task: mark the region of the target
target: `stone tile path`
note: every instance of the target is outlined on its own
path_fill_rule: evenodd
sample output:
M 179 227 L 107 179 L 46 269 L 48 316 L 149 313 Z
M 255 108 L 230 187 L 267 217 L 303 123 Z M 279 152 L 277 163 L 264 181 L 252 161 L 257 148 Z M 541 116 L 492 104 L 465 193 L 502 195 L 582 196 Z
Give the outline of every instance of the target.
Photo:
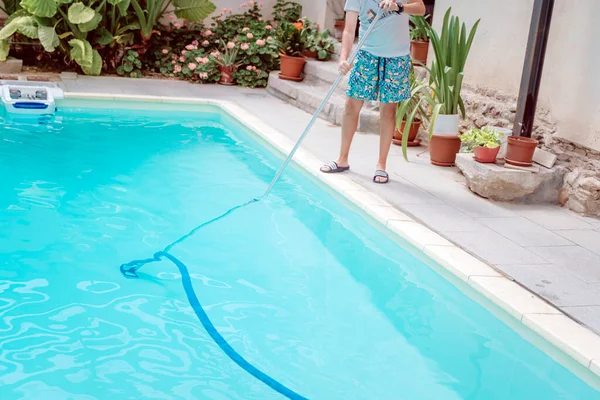
M 384 197 L 402 211 L 408 214 L 552 303 L 600 334 L 600 220 L 580 216 L 556 206 L 542 205 L 522 205 L 492 202 L 477 196 L 468 189 L 462 176 L 455 168 L 442 168 L 431 166 L 427 153 L 419 155 L 425 148 L 410 148 L 409 163 L 405 162 L 398 147 L 392 148 L 388 169 L 391 175 L 391 182 L 387 185 L 376 185 L 371 182 L 377 155 L 378 135 L 358 134 L 353 145 L 350 178 Z M 66 91 L 215 98 L 234 101 L 292 139 L 296 140 L 310 118 L 309 114 L 267 94 L 265 90 L 253 90 L 228 87 L 195 85 L 172 81 L 81 77 L 63 82 Z M 335 159 L 339 144 L 339 128 L 319 119 L 302 146 L 324 161 Z

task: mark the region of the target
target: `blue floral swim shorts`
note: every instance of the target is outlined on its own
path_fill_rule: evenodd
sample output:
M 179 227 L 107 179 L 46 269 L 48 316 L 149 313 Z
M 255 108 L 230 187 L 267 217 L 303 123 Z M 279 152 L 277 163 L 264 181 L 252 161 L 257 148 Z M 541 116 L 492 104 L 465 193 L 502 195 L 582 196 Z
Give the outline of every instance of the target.
M 346 93 L 349 97 L 360 100 L 371 101 L 378 100 L 383 103 L 398 103 L 410 98 L 410 79 L 411 59 L 409 55 L 400 57 L 390 58 L 378 57 L 362 49 L 358 54 L 350 75 L 348 87 Z

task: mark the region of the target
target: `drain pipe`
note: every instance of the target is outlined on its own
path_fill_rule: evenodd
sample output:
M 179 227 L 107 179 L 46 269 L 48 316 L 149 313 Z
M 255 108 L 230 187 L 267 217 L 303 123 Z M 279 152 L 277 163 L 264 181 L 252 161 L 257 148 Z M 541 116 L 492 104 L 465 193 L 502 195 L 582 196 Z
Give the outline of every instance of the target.
M 531 23 L 524 64 L 517 106 L 515 121 L 513 129 L 513 135 L 518 136 L 531 137 L 534 122 L 546 51 L 552 17 L 554 4 L 554 0 L 535 0 L 534 3 Z

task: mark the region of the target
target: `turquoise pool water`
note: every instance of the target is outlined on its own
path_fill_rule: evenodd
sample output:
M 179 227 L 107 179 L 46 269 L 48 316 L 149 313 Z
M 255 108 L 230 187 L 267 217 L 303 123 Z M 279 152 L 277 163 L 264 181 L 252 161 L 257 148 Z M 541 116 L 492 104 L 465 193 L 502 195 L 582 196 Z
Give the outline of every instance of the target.
M 232 120 L 210 106 L 193 112 L 93 108 L 64 106 L 54 121 L 39 123 L 1 121 L 0 138 L 0 399 L 281 399 L 279 395 L 235 365 L 205 333 L 186 300 L 175 268 L 167 260 L 145 266 L 140 280 L 125 280 L 117 266 L 132 259 L 148 257 L 198 224 L 262 193 L 282 161 Z M 600 393 L 517 334 L 505 324 L 301 173 L 290 168 L 268 198 L 203 229 L 171 251 L 189 267 L 198 296 L 218 330 L 240 354 L 276 379 L 310 399 L 338 400 L 439 399 L 600 399 Z

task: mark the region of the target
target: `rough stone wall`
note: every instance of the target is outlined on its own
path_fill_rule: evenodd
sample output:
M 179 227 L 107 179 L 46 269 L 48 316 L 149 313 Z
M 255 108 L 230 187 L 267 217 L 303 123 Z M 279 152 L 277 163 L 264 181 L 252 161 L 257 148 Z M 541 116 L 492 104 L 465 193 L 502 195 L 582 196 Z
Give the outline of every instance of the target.
M 540 147 L 557 155 L 558 159 L 557 164 L 566 168 L 569 172 L 566 176 L 564 186 L 557 201 L 562 204 L 577 212 L 591 215 L 600 216 L 600 152 L 589 149 L 574 143 L 570 143 L 556 137 L 557 128 L 548 111 L 538 107 L 532 136 L 540 141 Z M 461 130 L 465 131 L 474 126 L 481 127 L 488 125 L 503 127 L 511 129 L 515 120 L 517 97 L 495 90 L 479 87 L 464 85 L 463 94 L 467 116 L 466 120 L 461 120 Z

